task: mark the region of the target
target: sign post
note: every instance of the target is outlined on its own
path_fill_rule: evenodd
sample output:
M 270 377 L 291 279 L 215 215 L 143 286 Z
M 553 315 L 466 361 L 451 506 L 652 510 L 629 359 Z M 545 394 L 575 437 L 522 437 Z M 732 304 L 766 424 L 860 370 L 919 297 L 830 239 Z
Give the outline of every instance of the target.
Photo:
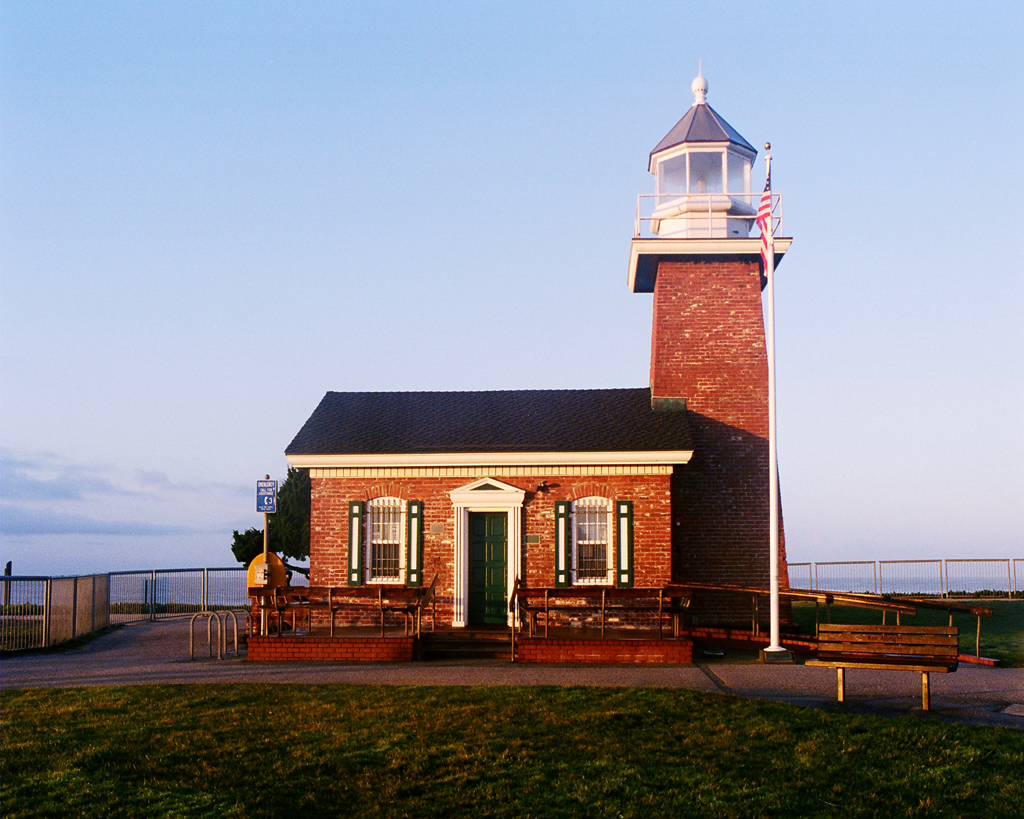
M 256 488 L 256 511 L 264 514 L 264 563 L 267 563 L 268 545 L 268 515 L 276 512 L 277 481 L 268 479 L 270 475 L 266 475 L 264 480 L 258 480 Z
M 269 546 L 269 514 L 276 513 L 277 481 L 269 479 L 268 473 L 263 480 L 258 480 L 256 486 L 256 511 L 263 514 L 263 565 L 256 570 L 256 583 L 263 585 L 269 583 L 270 571 L 268 558 Z M 261 606 L 261 634 L 266 634 L 267 624 L 265 611 Z

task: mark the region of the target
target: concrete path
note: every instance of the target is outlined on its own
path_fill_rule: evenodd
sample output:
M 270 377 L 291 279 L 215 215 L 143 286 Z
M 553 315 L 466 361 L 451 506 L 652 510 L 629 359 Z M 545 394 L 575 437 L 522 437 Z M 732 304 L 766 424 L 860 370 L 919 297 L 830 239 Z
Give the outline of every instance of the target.
M 293 683 L 419 685 L 565 685 L 668 687 L 732 694 L 855 713 L 869 713 L 888 716 L 920 712 L 920 675 L 915 673 L 856 670 L 847 671 L 847 703 L 836 704 L 836 675 L 833 669 L 788 665 L 769 666 L 727 658 L 684 666 L 529 666 L 500 661 L 439 661 L 403 664 L 251 663 L 233 656 L 223 660 L 205 657 L 189 662 L 188 622 L 179 620 L 128 626 L 104 635 L 85 645 L 61 652 L 8 657 L 0 661 L 0 689 L 151 684 L 242 683 Z M 1024 668 L 1004 669 L 962 665 L 955 674 L 932 674 L 931 713 L 933 718 L 1024 729 Z M 206 628 L 196 625 L 197 654 L 206 655 Z

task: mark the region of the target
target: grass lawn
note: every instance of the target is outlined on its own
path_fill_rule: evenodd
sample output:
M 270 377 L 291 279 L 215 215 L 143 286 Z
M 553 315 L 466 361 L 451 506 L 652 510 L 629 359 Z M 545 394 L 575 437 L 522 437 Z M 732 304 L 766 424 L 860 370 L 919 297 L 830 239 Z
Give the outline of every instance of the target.
M 1024 732 L 944 723 L 910 716 L 893 719 L 849 715 L 717 695 L 661 689 L 199 685 L 9 691 L 2 694 L 1 797 L 4 817 L 79 816 L 315 816 L 392 817 L 413 816 L 604 817 L 863 816 L 1018 816 L 1024 800 Z
M 993 608 L 993 617 L 981 617 L 981 653 L 983 657 L 998 659 L 1007 667 L 1024 667 L 1024 599 L 1004 600 L 973 600 L 957 601 Z M 881 623 L 881 612 L 847 606 L 832 606 L 832 619 L 833 623 L 852 624 Z M 960 653 L 974 655 L 977 621 L 976 616 L 955 614 L 953 624 L 960 629 Z M 946 612 L 921 608 L 915 617 L 903 617 L 900 622 L 905 625 L 948 625 L 948 616 Z M 793 618 L 803 633 L 814 634 L 815 608 L 814 603 L 793 603 Z M 819 614 L 821 622 L 826 622 L 825 606 L 820 606 Z M 894 616 L 889 612 L 886 623 L 895 624 Z

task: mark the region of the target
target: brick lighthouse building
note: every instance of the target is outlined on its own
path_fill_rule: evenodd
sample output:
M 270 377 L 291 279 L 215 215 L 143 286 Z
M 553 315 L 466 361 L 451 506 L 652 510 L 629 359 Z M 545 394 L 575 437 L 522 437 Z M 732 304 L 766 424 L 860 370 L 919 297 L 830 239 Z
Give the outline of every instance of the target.
M 463 392 L 328 392 L 285 451 L 291 466 L 310 470 L 312 488 L 310 582 L 318 586 L 381 584 L 425 585 L 436 577 L 438 619 L 453 628 L 511 623 L 508 602 L 515 584 L 556 589 L 591 586 L 660 588 L 675 583 L 729 584 L 767 588 L 769 579 L 768 376 L 761 294 L 760 238 L 750 236 L 761 194 L 751 192 L 751 167 L 757 151 L 706 103 L 706 81 L 696 78 L 694 105 L 650 154 L 649 169 L 656 179 L 656 193 L 640 197 L 627 279 L 632 292 L 654 294 L 650 386 L 630 389 Z M 695 597 L 691 615 L 700 622 L 750 623 L 750 596 L 709 595 Z M 789 239 L 775 238 L 776 262 L 789 246 Z

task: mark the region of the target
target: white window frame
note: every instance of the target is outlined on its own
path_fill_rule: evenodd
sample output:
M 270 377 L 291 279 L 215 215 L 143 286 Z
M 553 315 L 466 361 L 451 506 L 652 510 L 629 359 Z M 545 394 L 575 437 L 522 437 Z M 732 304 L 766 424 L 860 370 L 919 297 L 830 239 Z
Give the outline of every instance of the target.
M 616 567 L 615 552 L 615 524 L 614 519 L 615 503 L 610 499 L 598 496 L 590 496 L 572 501 L 571 513 L 572 549 L 572 585 L 614 585 Z M 577 519 L 578 509 L 602 507 L 606 516 L 605 525 L 606 550 L 605 573 L 604 578 L 579 576 L 579 552 Z
M 408 505 L 406 501 L 395 497 L 385 496 L 372 499 L 366 503 L 365 510 L 364 537 L 364 560 L 366 584 L 404 584 L 406 576 L 406 542 Z M 387 509 L 398 515 L 398 538 L 397 542 L 399 567 L 397 576 L 388 576 L 374 577 L 373 550 L 374 546 L 373 529 L 375 513 Z M 395 541 L 382 541 L 378 538 L 377 543 L 391 543 Z

